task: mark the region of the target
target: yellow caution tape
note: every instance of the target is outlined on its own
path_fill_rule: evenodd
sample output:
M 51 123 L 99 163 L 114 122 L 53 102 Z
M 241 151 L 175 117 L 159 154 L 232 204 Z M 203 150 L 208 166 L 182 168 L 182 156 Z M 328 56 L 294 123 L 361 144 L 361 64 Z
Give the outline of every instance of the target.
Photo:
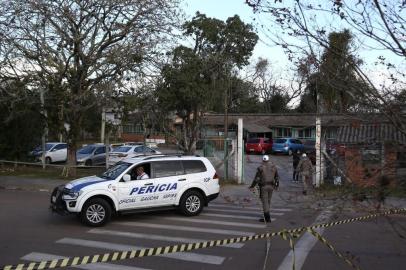
M 113 261 L 123 260 L 141 257 L 145 257 L 171 253 L 188 251 L 225 245 L 235 243 L 239 243 L 278 236 L 288 239 L 289 234 L 291 248 L 293 245 L 292 235 L 297 235 L 305 231 L 313 230 L 319 228 L 324 228 L 359 221 L 365 220 L 381 216 L 403 213 L 406 212 L 406 208 L 402 209 L 395 209 L 380 213 L 338 221 L 321 224 L 317 224 L 309 227 L 304 227 L 287 230 L 286 229 L 278 232 L 258 234 L 250 236 L 246 236 L 226 239 L 192 243 L 180 244 L 168 246 L 142 249 L 102 254 L 91 255 L 80 257 L 74 257 L 55 260 L 36 262 L 29 262 L 24 264 L 12 265 L 7 265 L 0 268 L 4 270 L 37 270 L 44 269 L 68 267 L 93 263 L 103 263 Z
M 323 237 L 315 231 L 313 229 L 309 228 L 308 231 L 320 241 L 324 244 L 338 257 L 342 259 L 353 268 L 358 270 L 362 270 L 357 266 L 350 260 L 339 252 Z

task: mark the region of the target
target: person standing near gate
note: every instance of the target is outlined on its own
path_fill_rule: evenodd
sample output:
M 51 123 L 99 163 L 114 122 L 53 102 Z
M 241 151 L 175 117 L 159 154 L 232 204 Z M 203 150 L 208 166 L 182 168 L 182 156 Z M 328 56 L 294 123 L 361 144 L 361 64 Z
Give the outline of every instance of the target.
M 272 196 L 273 190 L 277 189 L 279 185 L 279 178 L 276 166 L 271 162 L 269 160 L 269 155 L 264 155 L 262 159 L 262 163 L 257 169 L 257 171 L 252 183 L 249 188 L 252 190 L 258 185 L 260 189 L 260 197 L 262 204 L 264 214 L 264 218 L 259 219 L 262 222 L 271 222 L 270 213 L 271 200 Z
M 313 168 L 312 164 L 310 160 L 307 156 L 306 153 L 303 153 L 302 157 L 297 167 L 298 170 L 302 178 L 304 190 L 303 188 L 303 194 L 306 195 L 309 191 L 313 189 Z
M 301 151 L 298 150 L 294 151 L 292 156 L 293 168 L 293 177 L 292 181 L 295 183 L 299 182 L 299 173 L 297 169 L 298 165 L 300 161 L 300 152 Z

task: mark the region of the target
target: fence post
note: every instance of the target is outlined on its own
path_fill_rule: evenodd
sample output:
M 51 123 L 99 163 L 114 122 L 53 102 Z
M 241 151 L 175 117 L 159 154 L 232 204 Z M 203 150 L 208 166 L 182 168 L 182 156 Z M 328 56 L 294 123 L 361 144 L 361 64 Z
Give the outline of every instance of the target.
M 238 135 L 237 141 L 238 139 L 237 146 L 237 178 L 238 184 L 241 184 L 243 179 L 243 162 L 244 164 L 243 155 L 244 148 L 243 141 L 243 120 L 244 119 L 240 118 L 238 120 L 238 128 L 237 137 Z
M 224 177 L 227 182 L 228 178 L 228 140 L 226 137 L 224 140 L 224 164 L 223 162 L 224 166 Z

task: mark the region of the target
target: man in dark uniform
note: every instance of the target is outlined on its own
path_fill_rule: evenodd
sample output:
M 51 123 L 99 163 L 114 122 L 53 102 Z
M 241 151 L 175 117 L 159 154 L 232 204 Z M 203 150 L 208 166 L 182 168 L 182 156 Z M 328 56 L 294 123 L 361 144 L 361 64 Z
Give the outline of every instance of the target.
M 257 184 L 260 189 L 260 198 L 263 206 L 264 218 L 260 219 L 261 222 L 271 222 L 270 213 L 270 209 L 271 201 L 273 190 L 278 188 L 279 184 L 279 178 L 276 166 L 271 162 L 269 160 L 269 156 L 264 155 L 262 159 L 263 163 L 258 167 L 256 174 L 252 183 L 250 187 L 251 191 Z
M 293 182 L 298 182 L 299 180 L 299 173 L 297 167 L 300 161 L 300 152 L 301 151 L 298 150 L 294 151 L 292 156 L 293 166 Z

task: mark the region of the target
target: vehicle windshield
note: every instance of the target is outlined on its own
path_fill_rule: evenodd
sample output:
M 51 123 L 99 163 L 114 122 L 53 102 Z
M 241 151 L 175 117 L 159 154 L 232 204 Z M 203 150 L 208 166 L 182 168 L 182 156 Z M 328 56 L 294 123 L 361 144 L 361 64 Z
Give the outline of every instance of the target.
M 256 138 L 254 139 L 249 139 L 247 143 L 255 144 L 260 142 L 260 139 Z
M 122 152 L 124 153 L 130 151 L 130 149 L 133 147 L 125 146 L 120 146 L 116 148 L 114 148 L 114 152 Z
M 278 139 L 274 142 L 280 144 L 281 143 L 285 143 L 286 141 L 286 139 Z
M 82 148 L 78 151 L 78 154 L 89 154 L 93 153 L 93 152 L 95 148 L 96 147 L 92 146 L 88 145 L 89 146 L 86 146 Z
M 48 151 L 56 144 L 50 143 L 46 143 L 45 148 L 46 151 Z
M 111 180 L 115 179 L 129 167 L 133 164 L 125 162 L 124 162 L 119 162 L 117 163 L 111 167 L 105 172 L 101 175 L 98 177 L 106 179 L 111 179 Z

